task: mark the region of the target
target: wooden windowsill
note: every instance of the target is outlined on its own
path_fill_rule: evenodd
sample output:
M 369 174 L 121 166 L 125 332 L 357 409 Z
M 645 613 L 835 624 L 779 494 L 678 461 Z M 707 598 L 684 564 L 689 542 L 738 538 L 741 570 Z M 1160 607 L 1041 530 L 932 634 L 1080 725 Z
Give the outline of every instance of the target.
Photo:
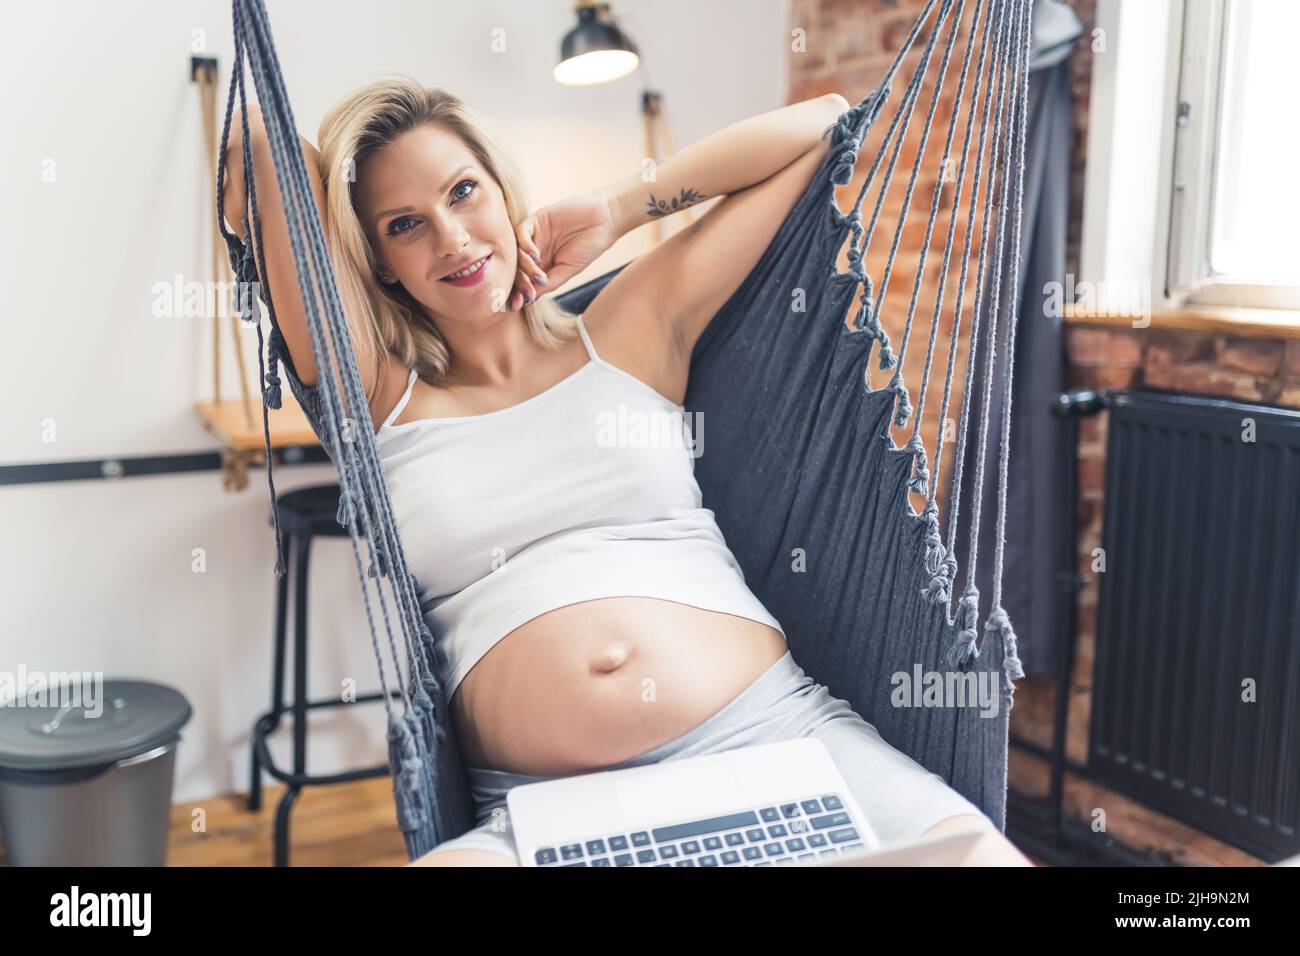
M 1114 314 L 1099 313 L 1066 305 L 1063 318 L 1067 324 L 1097 326 L 1131 329 L 1135 331 L 1176 330 L 1244 337 L 1300 340 L 1300 312 L 1284 310 L 1205 306 L 1189 307 L 1153 313 L 1149 325 L 1143 326 L 1144 317 L 1130 313 Z

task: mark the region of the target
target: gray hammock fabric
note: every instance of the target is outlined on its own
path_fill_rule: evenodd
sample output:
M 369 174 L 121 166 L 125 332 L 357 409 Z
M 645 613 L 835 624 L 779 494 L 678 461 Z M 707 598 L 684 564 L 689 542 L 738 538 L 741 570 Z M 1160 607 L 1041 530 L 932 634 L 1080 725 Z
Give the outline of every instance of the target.
M 704 330 L 692 355 L 685 407 L 705 420 L 710 437 L 696 463 L 696 479 L 752 590 L 784 625 L 792 655 L 803 668 L 877 727 L 886 741 L 940 775 L 1004 828 L 1008 719 L 1015 678 L 1021 677 L 1014 632 L 1000 603 L 1013 363 L 994 364 L 995 354 L 1015 356 L 1017 270 L 1023 181 L 1031 0 L 929 0 L 878 88 L 837 119 L 825 160 L 761 259 Z M 220 152 L 225 153 L 235 97 L 246 107 L 243 62 L 247 56 L 267 130 L 320 379 L 309 389 L 295 375 L 263 284 L 257 287 L 272 319 L 264 404 L 280 406 L 280 365 L 340 474 L 339 522 L 348 527 L 382 689 L 399 702 L 388 701 L 388 741 L 398 821 L 412 859 L 471 828 L 475 816 L 443 693 L 432 666 L 432 642 L 396 530 L 369 414 L 262 0 L 233 0 L 235 59 Z M 924 158 L 954 172 L 952 188 L 931 190 L 924 248 L 944 237 L 929 259 L 938 289 L 926 339 L 917 304 L 928 258 L 924 251 L 914 280 L 902 336 L 892 342 L 881 323 L 890 278 Z M 997 712 L 987 716 L 977 701 L 938 707 L 919 693 L 896 706 L 893 679 L 932 673 L 995 689 Z M 909 49 L 920 54 L 850 213 L 838 209 L 834 186 L 850 183 L 865 134 L 882 115 Z M 927 449 L 919 436 L 922 411 L 933 402 L 947 418 L 955 390 L 962 399 L 943 525 L 936 496 L 942 448 Z M 920 146 L 906 180 L 902 215 L 886 228 L 881 216 L 908 126 L 921 102 L 926 113 Z M 258 282 L 251 246 L 261 242 L 247 123 L 243 138 L 253 241 L 246 244 L 220 226 L 239 281 Z M 970 329 L 965 375 L 957 375 L 958 332 L 938 321 L 950 263 L 962 266 L 952 314 Z M 617 270 L 558 298 L 569 311 L 584 311 Z M 891 251 L 882 274 L 868 276 L 865 254 L 878 226 Z M 926 157 L 941 89 L 956 84 L 955 107 Z M 924 348 L 924 371 L 913 392 L 902 380 L 903 358 Z M 975 529 L 958 562 L 954 538 L 964 501 Z M 992 536 L 978 534 L 987 487 L 996 508 Z M 992 564 L 992 586 L 986 602 L 975 583 L 980 559 Z M 277 574 L 283 574 L 268 434 L 267 474 L 277 532 Z M 866 375 L 873 359 L 880 370 L 895 371 L 887 386 L 873 389 Z M 261 314 L 254 298 L 241 316 L 257 325 L 261 357 Z M 891 422 L 912 432 L 902 449 L 890 437 Z M 939 210 L 950 203 L 949 226 L 936 234 Z M 864 217 L 862 203 L 873 184 L 880 192 Z M 217 174 L 218 211 L 224 190 L 224 165 Z M 958 209 L 965 209 L 968 226 L 957 236 Z M 908 495 L 925 496 L 925 508 L 915 512 Z M 836 268 L 847 239 L 848 269 Z M 978 362 L 982 388 L 970 389 Z M 990 415 L 996 391 L 1001 415 Z

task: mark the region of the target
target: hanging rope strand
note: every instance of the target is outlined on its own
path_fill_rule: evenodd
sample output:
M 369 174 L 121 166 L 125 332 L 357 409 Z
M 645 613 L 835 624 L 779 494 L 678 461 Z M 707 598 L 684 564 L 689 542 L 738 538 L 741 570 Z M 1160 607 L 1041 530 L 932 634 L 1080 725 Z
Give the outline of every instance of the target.
M 901 147 L 904 141 L 916 99 L 935 45 L 953 0 L 944 0 L 939 16 L 884 138 L 868 175 L 868 182 L 888 151 L 890 159 L 878 193 L 869 228 L 864 235 L 861 226 L 860 204 L 866 193 L 866 182 L 853 209 L 847 218 L 853 228 L 853 240 L 862 239 L 859 245 L 851 244 L 848 253 L 850 272 L 862 285 L 859 310 L 854 325 L 880 344 L 879 367 L 883 369 L 893 368 L 897 363 L 889 337 L 880 322 L 880 307 L 874 300 L 874 287 L 864 264 L 865 255 L 889 189 Z M 913 33 L 918 32 L 928 8 L 913 28 Z M 892 256 L 883 281 L 887 282 L 889 269 L 892 265 Z M 873 104 L 878 108 L 882 102 L 878 100 Z M 893 140 L 896 130 L 899 138 Z M 894 145 L 890 151 L 891 139 Z
M 921 29 L 935 7 L 938 0 L 929 0 L 918 16 L 880 85 L 869 97 L 880 95 L 880 102 L 877 108 L 882 107 L 887 98 L 895 74 L 914 43 Z M 860 208 L 879 168 L 899 120 L 900 113 L 896 111 L 890 126 L 864 179 L 852 208 L 856 210 Z M 865 136 L 865 129 L 861 135 Z
M 912 491 L 924 495 L 929 495 L 930 478 L 921 430 L 944 294 L 958 208 L 960 203 L 961 187 L 959 182 L 949 214 L 950 220 L 939 275 L 913 426 L 913 432 L 907 447 L 913 452 L 914 479 L 908 484 Z M 940 163 L 940 172 L 935 181 L 925 235 L 913 285 L 907 320 L 909 328 L 916 312 L 934 225 L 940 208 L 944 179 L 950 162 L 952 145 L 961 112 L 975 44 L 976 33 L 984 7 L 984 0 L 978 0 L 973 15 L 967 44 L 963 56 L 958 87 L 953 102 Z M 900 366 L 904 363 L 907 347 L 907 332 L 899 351 Z M 960 10 L 955 25 L 960 23 L 962 14 Z M 971 114 L 978 104 L 971 102 Z
M 349 408 L 354 410 L 355 424 L 370 427 L 370 441 L 343 442 L 348 467 L 343 471 L 345 481 L 354 471 L 363 488 L 362 502 L 376 502 L 378 508 L 366 510 L 366 535 L 372 554 L 371 574 L 380 578 L 392 563 L 392 557 L 401 550 L 369 417 L 369 406 L 352 353 L 350 332 L 337 295 L 329 254 L 304 166 L 296 149 L 294 155 L 300 159 L 289 168 L 296 185 L 295 198 L 301 211 L 308 210 L 299 218 L 306 228 L 314 263 L 329 279 L 326 315 L 333 354 L 328 361 L 340 374 Z M 296 128 L 265 11 L 260 0 L 250 5 L 255 32 L 261 37 L 271 71 L 267 84 L 281 109 L 278 114 L 295 147 L 297 142 Z M 423 658 L 416 651 L 423 624 L 407 575 L 401 574 L 394 584 L 402 621 L 408 661 Z M 395 662 L 397 653 L 387 619 L 387 605 L 381 604 Z M 346 343 L 347 363 L 339 360 L 340 342 Z M 374 535 L 377 518 L 379 535 Z
M 861 251 L 865 259 L 889 190 L 918 96 L 932 55 L 952 4 L 953 0 L 943 0 L 938 17 L 924 48 L 919 62 L 907 87 L 875 161 L 878 164 L 895 132 L 897 136 L 893 143 L 869 224 L 862 242 Z M 886 286 L 893 259 L 892 254 L 881 280 Z
M 976 444 L 976 471 L 972 490 L 971 531 L 965 586 L 961 602 L 961 632 L 953 652 L 961 659 L 970 660 L 978 655 L 978 621 L 979 593 L 975 581 L 978 563 L 979 532 L 982 507 L 983 485 L 990 418 L 990 407 L 996 350 L 1001 288 L 1006 274 L 999 266 L 1005 262 L 1005 244 L 1011 181 L 1011 149 L 1014 137 L 1010 132 L 1003 144 L 1000 181 L 1001 191 L 994 258 L 999 265 L 997 280 L 992 285 L 989 313 L 988 347 L 985 357 L 983 401 L 980 410 L 979 438 Z M 1016 61 L 1017 72 L 1021 66 L 1018 48 L 1022 40 L 1022 28 L 1027 17 L 1029 0 L 1020 0 L 1015 15 L 1015 30 L 1013 42 L 1005 59 Z M 1012 112 L 1014 117 L 1015 98 L 1020 85 L 1013 76 L 1012 97 Z M 1003 109 L 999 102 L 999 115 Z
M 955 297 L 953 329 L 949 342 L 949 350 L 939 422 L 946 422 L 954 375 L 956 347 L 959 342 L 963 302 L 976 214 L 975 204 L 978 195 L 990 100 L 989 91 L 982 89 L 988 58 L 990 37 L 996 32 L 986 26 L 981 37 L 980 52 L 962 146 L 962 156 L 951 207 L 952 217 L 949 223 L 933 319 L 937 324 L 945 294 L 955 236 L 970 157 L 970 148 L 980 97 L 984 94 L 984 120 L 981 126 L 981 137 L 976 152 L 976 160 L 970 202 L 965 223 L 961 269 Z M 934 474 L 929 493 L 930 502 L 935 500 L 941 468 L 945 429 L 941 426 L 934 458 Z M 918 408 L 918 419 L 924 404 L 925 393 L 923 388 Z M 990 8 L 989 18 L 995 14 Z
M 1008 288 L 1009 292 L 1007 329 L 1004 350 L 1007 360 L 1003 383 L 1002 427 L 997 492 L 998 499 L 995 540 L 992 611 L 985 629 L 997 632 L 1003 644 L 1003 664 L 1008 694 L 1014 691 L 1013 681 L 1025 677 L 1018 655 L 1015 635 L 1008 615 L 1002 605 L 1002 584 L 1010 445 L 1011 404 L 1014 375 L 1015 344 L 1020 302 L 1019 281 L 1025 154 L 1029 86 L 1027 68 L 1032 38 L 1027 27 L 1032 14 L 1027 11 L 1021 55 L 1019 110 L 1015 164 L 1015 194 L 1013 228 L 1011 244 L 1012 256 Z
M 267 112 L 267 132 L 278 155 L 289 157 L 288 169 L 277 172 L 295 254 L 302 249 L 305 235 L 309 278 L 321 295 L 320 301 L 299 279 L 310 324 L 324 332 L 319 350 L 314 347 L 319 367 L 326 375 L 335 375 L 343 383 L 346 408 L 335 389 L 328 390 L 337 416 L 331 427 L 340 463 L 341 493 L 348 494 L 353 476 L 359 477 L 363 485 L 370 485 L 365 467 L 358 467 L 357 452 L 365 453 L 366 442 L 348 441 L 337 429 L 337 417 L 352 423 L 368 408 L 349 347 L 347 363 L 339 360 L 339 342 L 351 336 L 342 317 L 331 266 L 298 143 L 296 129 L 263 10 L 256 3 L 249 9 L 249 40 L 258 55 L 250 59 L 259 91 L 273 108 Z M 377 544 L 374 517 L 364 503 L 375 499 L 363 494 L 362 529 L 372 557 L 372 569 L 382 561 L 383 548 Z M 395 664 L 398 660 L 388 609 L 380 588 L 380 609 Z M 317 305 L 324 302 L 324 322 Z M 384 537 L 381 523 L 379 539 Z
M 931 100 L 902 204 L 881 286 L 877 309 L 883 312 L 894 262 L 900 245 L 920 169 L 929 140 L 955 42 L 965 8 L 965 0 L 960 0 L 957 13 L 953 20 L 944 52 L 933 87 Z M 907 390 L 902 378 L 903 367 L 913 325 L 917 295 L 914 291 L 906 318 L 895 371 L 889 386 L 896 396 L 895 424 L 900 428 L 905 425 L 912 411 Z M 926 257 L 937 212 L 937 203 L 932 203 L 918 262 L 915 289 L 919 290 L 919 282 L 924 273 Z M 911 449 L 915 457 L 918 446 L 922 455 L 924 451 L 918 440 Z
M 911 205 L 912 200 L 945 81 L 948 68 L 965 7 L 965 0 L 959 0 L 957 12 L 952 21 L 941 61 L 935 76 L 930 103 L 922 128 L 893 236 L 885 270 L 882 279 L 878 307 L 883 310 L 887 295 L 890 279 Z M 903 362 L 915 304 L 909 312 L 899 350 L 899 362 Z M 920 248 L 921 262 L 918 268 L 918 277 L 923 273 L 924 257 L 929 238 Z M 936 26 L 936 32 L 942 28 L 948 11 L 945 7 Z M 933 215 L 931 215 L 926 232 L 928 238 L 933 228 Z M 898 145 L 903 145 L 901 136 Z
M 385 705 L 389 718 L 389 748 L 399 820 L 411 857 L 430 849 L 444 827 L 435 795 L 439 790 L 438 757 L 443 743 L 449 743 L 444 722 L 437 719 L 443 698 L 426 649 L 433 640 L 422 620 L 413 579 L 406 565 L 383 478 L 368 403 L 351 348 L 350 332 L 338 298 L 326 242 L 299 150 L 296 130 L 261 0 L 236 0 L 237 20 L 248 44 L 251 68 L 266 108 L 268 138 L 273 156 L 289 159 L 276 165 L 300 287 L 311 280 L 319 287 L 324 315 L 314 296 L 304 293 L 305 312 L 321 377 L 320 391 L 324 409 L 323 440 L 333 448 L 340 475 L 340 515 L 349 529 L 359 576 L 362 568 L 359 537 L 365 537 L 371 556 L 370 574 L 362 576 L 363 592 L 376 658 L 382 662 L 366 577 L 376 577 L 376 592 L 404 708 L 400 717 L 391 709 L 385 682 Z M 382 582 L 386 576 L 397 606 L 411 688 L 406 686 Z M 353 417 L 344 415 L 344 402 L 360 423 L 357 435 L 345 438 L 338 426 L 340 419 L 356 425 Z
M 274 155 L 293 155 L 285 150 L 273 86 L 258 67 L 260 60 L 257 34 L 246 31 L 240 5 L 234 6 L 238 71 L 235 78 L 239 91 L 243 122 L 245 179 L 252 208 L 252 240 L 256 245 L 260 258 L 264 261 L 251 151 L 248 112 L 242 68 L 245 39 L 248 43 L 250 68 L 268 106 L 264 113 L 266 130 Z M 286 220 L 289 226 L 291 239 L 296 239 L 301 227 L 300 195 L 292 180 L 285 178 L 277 165 L 277 179 L 284 201 Z M 349 443 L 339 441 L 337 421 L 341 414 L 337 398 L 332 389 L 321 389 L 325 399 L 327 436 L 336 449 L 342 448 L 344 457 Z M 309 324 L 313 324 L 322 332 L 314 295 L 304 289 L 304 302 Z M 319 341 L 313 336 L 313 350 L 323 375 L 329 375 L 331 364 Z M 363 598 L 368 621 L 374 624 L 369 592 L 363 587 Z M 387 680 L 376 641 L 376 651 L 384 693 L 388 693 Z M 361 569 L 360 546 L 354 530 L 351 534 L 355 560 Z M 305 263 L 308 271 L 315 264 L 300 255 L 301 249 L 295 248 L 295 263 Z M 228 109 L 226 132 L 223 136 L 223 144 L 227 138 L 230 117 Z M 264 283 L 262 288 L 267 292 L 268 308 L 274 310 Z M 301 290 L 304 276 L 298 275 Z
M 984 105 L 971 194 L 964 232 L 960 274 L 955 301 L 934 459 L 934 474 L 929 482 L 928 499 L 922 514 L 927 522 L 926 541 L 926 566 L 930 576 L 924 592 L 931 601 L 948 608 L 951 601 L 951 589 L 957 573 L 957 560 L 952 550 L 944 546 L 940 531 L 936 497 L 941 469 L 948 410 L 955 371 L 955 358 L 959 342 L 965 289 L 971 250 L 971 240 L 977 219 L 976 210 L 991 100 L 992 82 L 984 90 L 983 82 L 988 60 L 990 37 L 1001 32 L 1003 6 L 997 6 L 998 26 L 991 30 L 987 22 L 981 34 L 980 52 L 962 146 L 962 157 L 953 198 L 932 323 L 930 344 L 926 359 L 926 378 L 928 378 L 935 340 L 950 267 L 950 260 L 970 156 L 970 146 L 982 92 Z M 926 397 L 926 385 L 923 379 L 913 438 L 918 434 Z M 978 9 L 971 29 L 980 21 Z M 989 19 L 995 15 L 990 8 Z M 950 509 L 956 504 L 950 500 Z
M 948 554 L 956 554 L 957 527 L 961 506 L 966 467 L 966 442 L 970 429 L 970 395 L 975 376 L 975 363 L 979 356 L 980 320 L 984 311 L 984 278 L 988 263 L 988 228 L 991 217 L 993 186 L 997 177 L 997 152 L 1001 137 L 1001 121 L 993 126 L 993 139 L 986 154 L 983 147 L 993 101 L 997 100 L 997 117 L 1002 115 L 1002 78 L 1005 74 L 1006 48 L 1010 42 L 1010 17 L 1004 15 L 1009 5 L 998 4 L 997 38 L 993 50 L 992 70 L 997 74 L 996 93 L 993 78 L 989 80 L 979 134 L 980 142 L 975 154 L 975 177 L 971 187 L 971 197 L 962 254 L 962 275 L 957 287 L 958 314 L 966 294 L 967 266 L 970 262 L 971 236 L 975 229 L 975 208 L 979 201 L 979 188 L 986 156 L 991 167 L 984 188 L 984 200 L 979 219 L 979 260 L 975 278 L 975 303 L 971 310 L 971 335 L 966 357 L 966 379 L 962 386 L 962 410 L 957 432 L 957 450 L 953 457 L 953 475 L 949 490 L 948 531 Z M 952 365 L 958 342 L 954 339 L 949 345 L 948 363 Z
M 836 154 L 836 162 L 831 178 L 833 183 L 843 185 L 850 181 L 855 170 L 860 147 L 888 98 L 894 76 L 914 43 L 925 21 L 939 0 L 928 0 L 895 56 L 880 85 L 840 117 L 835 127 L 832 146 Z M 832 272 L 832 282 L 850 282 L 861 286 L 859 310 L 854 322 L 855 330 L 866 332 L 881 343 L 881 368 L 888 368 L 892 363 L 888 338 L 875 320 L 872 283 L 862 266 L 864 251 L 860 244 L 864 235 L 861 213 L 861 205 L 878 169 L 899 120 L 897 111 L 849 213 L 843 214 L 832 200 L 830 212 L 837 225 L 847 225 L 850 229 L 847 245 L 848 270 L 844 273 Z

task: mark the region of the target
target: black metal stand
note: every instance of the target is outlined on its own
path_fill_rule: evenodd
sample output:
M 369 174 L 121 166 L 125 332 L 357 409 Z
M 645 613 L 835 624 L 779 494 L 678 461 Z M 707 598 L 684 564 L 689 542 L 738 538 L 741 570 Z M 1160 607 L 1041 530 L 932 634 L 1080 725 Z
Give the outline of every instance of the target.
M 1055 664 L 1056 694 L 1051 748 L 1047 749 L 1013 738 L 1010 745 L 1049 761 L 1049 791 L 1045 801 L 1009 792 L 1007 807 L 1007 834 L 1022 850 L 1052 865 L 1141 865 L 1153 862 L 1126 849 L 1107 836 L 1092 833 L 1085 824 L 1069 819 L 1064 808 L 1064 778 L 1067 768 L 1072 772 L 1087 772 L 1066 760 L 1066 736 L 1073 665 L 1077 641 L 1076 596 L 1085 579 L 1077 572 L 1077 458 L 1078 422 L 1081 417 L 1097 414 L 1106 408 L 1106 396 L 1087 389 L 1058 394 L 1052 407 L 1063 423 L 1059 476 L 1066 506 L 1061 513 L 1058 595 L 1060 625 Z
M 336 784 L 389 775 L 388 764 L 335 774 L 317 775 L 307 774 L 307 714 L 311 710 L 384 700 L 383 692 L 358 696 L 354 702 L 340 699 L 309 700 L 307 693 L 307 619 L 309 558 L 313 537 L 347 537 L 348 531 L 336 522 L 339 490 L 337 484 L 298 489 L 278 498 L 283 551 L 286 557 L 286 574 L 277 580 L 271 709 L 257 718 L 252 729 L 251 767 L 248 809 L 254 811 L 261 809 L 261 771 L 288 785 L 277 808 L 274 837 L 274 866 L 288 866 L 290 815 L 303 787 Z M 288 773 L 275 765 L 267 745 L 267 737 L 278 729 L 284 713 L 292 712 L 293 736 L 293 771 Z M 286 706 L 284 695 L 285 665 L 290 574 L 294 579 L 294 616 L 293 705 Z M 400 691 L 391 691 L 392 698 L 400 699 Z

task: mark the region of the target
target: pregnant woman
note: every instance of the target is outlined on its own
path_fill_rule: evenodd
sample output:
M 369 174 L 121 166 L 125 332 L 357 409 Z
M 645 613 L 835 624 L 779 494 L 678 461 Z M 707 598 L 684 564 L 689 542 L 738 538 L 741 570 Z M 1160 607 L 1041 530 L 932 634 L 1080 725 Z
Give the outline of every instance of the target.
M 847 779 L 879 842 L 886 844 L 959 828 L 982 832 L 972 863 L 1028 863 L 973 804 L 881 738 L 875 728 L 805 674 L 789 653 L 782 627 L 750 590 L 696 484 L 690 443 L 599 440 L 597 422 L 619 416 L 684 415 L 690 355 L 702 330 L 753 267 L 808 184 L 828 148 L 828 130 L 848 104 L 838 93 L 801 102 L 727 126 L 657 165 L 529 214 L 521 176 L 509 155 L 474 110 L 453 96 L 392 75 L 355 90 L 327 113 L 320 127 L 320 149 L 301 141 L 366 393 L 401 537 L 436 646 L 435 656 L 477 808 L 478 826 L 416 860 L 419 865 L 510 865 L 518 863 L 504 798 L 510 787 L 540 779 L 679 758 L 802 735 L 821 738 Z M 280 356 L 298 391 L 309 395 L 318 377 L 262 117 L 250 106 L 249 125 L 265 262 L 258 261 L 289 354 Z M 718 196 L 714 208 L 624 268 L 580 316 L 566 315 L 548 294 L 643 222 Z M 246 229 L 241 116 L 234 117 L 229 145 L 225 217 L 238 235 Z

